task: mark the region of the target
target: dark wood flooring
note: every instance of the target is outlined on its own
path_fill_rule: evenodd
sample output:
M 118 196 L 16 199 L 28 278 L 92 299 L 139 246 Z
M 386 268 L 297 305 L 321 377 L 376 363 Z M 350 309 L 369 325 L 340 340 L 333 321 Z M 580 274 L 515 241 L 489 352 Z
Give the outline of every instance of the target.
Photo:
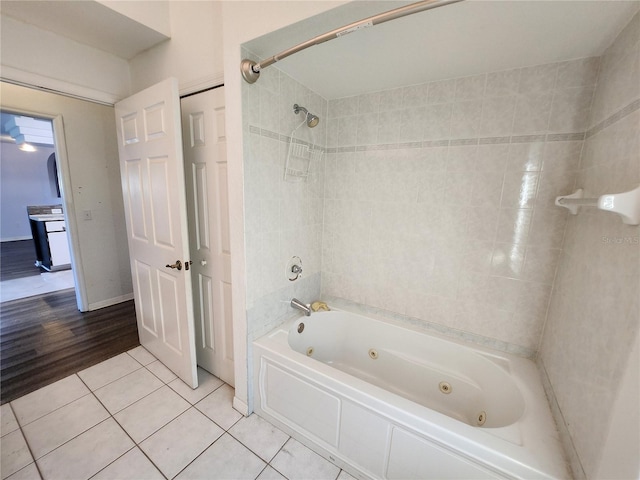
M 41 269 L 35 266 L 36 256 L 34 243 L 32 239 L 28 240 L 5 242 L 0 242 L 0 281 L 12 280 L 13 279 L 40 275 Z
M 0 403 L 3 404 L 139 345 L 134 303 L 130 301 L 91 312 L 82 313 L 77 310 L 74 289 L 69 289 L 42 295 L 0 303 Z

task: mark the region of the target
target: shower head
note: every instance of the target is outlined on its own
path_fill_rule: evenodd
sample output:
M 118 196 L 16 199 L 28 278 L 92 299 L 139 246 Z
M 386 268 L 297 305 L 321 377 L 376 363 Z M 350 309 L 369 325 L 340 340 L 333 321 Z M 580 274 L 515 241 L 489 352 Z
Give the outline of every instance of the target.
M 306 122 L 308 127 L 312 128 L 318 125 L 319 121 L 319 117 L 311 113 L 305 108 L 295 103 L 293 107 L 294 114 L 299 114 L 297 113 L 303 112 L 306 116 Z

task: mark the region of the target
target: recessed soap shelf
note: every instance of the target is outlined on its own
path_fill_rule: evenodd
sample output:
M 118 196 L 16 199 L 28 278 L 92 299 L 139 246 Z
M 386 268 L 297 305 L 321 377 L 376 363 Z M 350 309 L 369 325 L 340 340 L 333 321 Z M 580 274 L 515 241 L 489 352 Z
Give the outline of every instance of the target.
M 581 206 L 588 206 L 597 207 L 598 209 L 615 213 L 621 216 L 623 223 L 630 225 L 640 225 L 640 186 L 630 191 L 616 194 L 607 194 L 596 197 L 586 197 L 583 189 L 579 189 L 571 195 L 561 196 L 556 197 L 555 204 L 568 209 L 573 215 L 577 215 Z

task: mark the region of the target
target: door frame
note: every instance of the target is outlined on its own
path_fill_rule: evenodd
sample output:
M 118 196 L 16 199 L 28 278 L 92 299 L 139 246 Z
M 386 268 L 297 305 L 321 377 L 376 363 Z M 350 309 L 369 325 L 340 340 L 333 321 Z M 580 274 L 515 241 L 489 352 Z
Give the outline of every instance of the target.
M 85 312 L 89 310 L 89 305 L 84 278 L 84 270 L 80 254 L 80 247 L 77 234 L 78 228 L 75 214 L 69 214 L 75 212 L 72 194 L 72 189 L 70 171 L 65 138 L 63 118 L 61 114 L 50 114 L 17 108 L 9 107 L 1 107 L 4 112 L 44 119 L 52 121 L 57 170 L 63 207 L 63 212 L 65 220 L 71 259 L 72 271 L 74 279 L 76 300 L 78 310 Z

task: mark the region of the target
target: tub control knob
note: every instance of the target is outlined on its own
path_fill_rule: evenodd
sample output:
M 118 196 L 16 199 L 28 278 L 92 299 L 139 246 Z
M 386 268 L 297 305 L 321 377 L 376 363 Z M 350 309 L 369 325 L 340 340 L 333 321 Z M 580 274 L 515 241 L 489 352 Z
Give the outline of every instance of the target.
M 298 279 L 302 274 L 303 269 L 302 268 L 302 262 L 299 256 L 293 256 L 289 261 L 286 268 L 286 276 L 289 281 L 294 281 Z
M 207 265 L 207 261 L 205 260 L 201 260 L 200 262 L 201 266 L 205 266 Z

